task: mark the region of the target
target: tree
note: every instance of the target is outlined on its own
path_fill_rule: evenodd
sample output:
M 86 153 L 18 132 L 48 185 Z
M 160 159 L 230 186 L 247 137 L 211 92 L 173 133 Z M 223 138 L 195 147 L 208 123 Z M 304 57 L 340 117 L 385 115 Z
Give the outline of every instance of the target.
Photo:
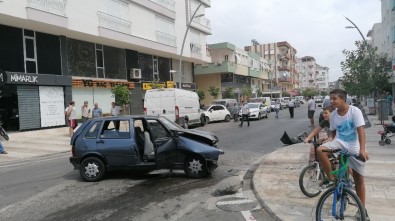
M 285 91 L 282 93 L 283 97 L 290 97 L 290 93 L 286 91 Z
M 316 94 L 315 90 L 314 90 L 311 88 L 307 88 L 307 89 L 301 92 L 301 93 L 304 97 L 313 96 Z
M 341 65 L 344 76 L 341 82 L 345 89 L 349 94 L 359 96 L 368 95 L 380 88 L 391 88 L 389 81 L 390 76 L 389 73 L 391 70 L 391 62 L 386 54 L 376 54 L 377 49 L 372 48 L 369 46 L 367 46 L 364 42 L 358 41 L 355 43 L 358 49 L 349 51 L 347 50 L 343 50 L 343 54 L 345 55 L 345 60 L 341 62 Z
M 214 97 L 214 99 L 217 99 L 219 94 L 219 90 L 221 89 L 214 87 L 216 86 L 210 86 L 208 92 L 209 90 L 210 95 Z
M 205 94 L 204 90 L 197 90 L 197 93 L 200 101 L 204 100 L 205 98 Z
M 248 98 L 250 98 L 252 94 L 252 90 L 251 87 L 248 87 L 245 85 L 244 84 L 242 90 L 241 88 L 242 94 L 243 95 L 245 100 L 246 100 L 247 102 Z
M 115 98 L 115 103 L 118 105 L 124 107 L 121 109 L 125 110 L 125 106 L 129 104 L 130 102 L 130 92 L 127 86 L 123 85 L 115 85 L 111 90 L 111 91 L 113 95 L 111 96 Z
M 261 88 L 258 88 L 256 91 L 257 97 L 263 97 L 263 92 Z
M 227 87 L 224 92 L 223 97 L 224 98 L 234 98 L 236 97 L 233 91 L 235 89 L 232 87 Z

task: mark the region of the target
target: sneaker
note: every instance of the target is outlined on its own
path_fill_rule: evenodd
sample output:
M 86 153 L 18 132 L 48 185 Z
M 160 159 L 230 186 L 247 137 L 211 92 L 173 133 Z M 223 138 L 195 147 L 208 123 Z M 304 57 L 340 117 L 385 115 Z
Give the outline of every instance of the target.
M 3 150 L 0 154 L 8 154 L 8 152 L 4 151 Z
M 355 216 L 357 220 L 358 220 L 362 219 L 360 218 L 360 214 L 359 211 L 358 211 Z M 370 219 L 368 215 L 367 211 L 365 208 L 366 215 L 366 219 L 364 220 L 369 221 L 370 221 Z
M 333 186 L 335 186 L 335 181 L 327 179 L 322 183 L 321 188 L 321 189 L 325 189 L 329 188 Z

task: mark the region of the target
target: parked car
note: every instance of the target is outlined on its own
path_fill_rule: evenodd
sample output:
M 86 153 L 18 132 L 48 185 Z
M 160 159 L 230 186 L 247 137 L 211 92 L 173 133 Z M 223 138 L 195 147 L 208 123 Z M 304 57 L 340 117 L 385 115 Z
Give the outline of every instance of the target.
M 205 107 L 204 112 L 206 119 L 206 123 L 217 121 L 224 121 L 229 122 L 231 118 L 231 114 L 230 113 L 226 108 L 225 106 L 217 104 L 212 104 L 211 106 Z
M 317 107 L 321 107 L 322 109 L 323 100 L 324 100 L 322 96 L 314 96 L 315 104 L 316 102 Z
M 251 103 L 261 102 L 265 105 L 263 106 L 270 106 L 271 104 L 271 98 L 269 97 L 257 97 L 255 98 L 250 98 L 249 101 Z M 271 111 L 271 110 L 269 107 L 268 110 L 269 114 Z
M 267 107 L 266 107 L 260 102 L 256 102 L 258 103 L 247 103 L 248 107 L 249 105 L 250 113 L 249 118 L 252 119 L 256 119 L 258 120 L 264 117 L 267 118 L 268 118 L 268 114 Z M 239 115 L 240 119 L 242 116 L 242 110 L 240 110 Z
M 225 106 L 227 109 L 231 114 L 231 118 L 233 118 L 233 114 L 237 114 L 239 109 L 239 105 L 236 99 L 220 99 L 212 101 L 212 104 L 219 104 Z
M 295 107 L 300 107 L 300 101 L 297 99 L 293 98 L 292 100 L 294 101 Z
M 286 109 L 288 107 L 287 103 L 289 102 L 287 101 L 286 101 L 282 98 L 277 98 L 280 99 L 280 109 Z
M 217 136 L 213 133 L 201 130 L 184 129 L 172 121 L 163 116 L 157 116 L 144 115 L 140 116 L 120 116 L 114 117 L 96 118 L 86 121 L 76 130 L 71 139 L 70 143 L 72 147 L 72 154 L 70 161 L 74 168 L 79 171 L 83 180 L 93 182 L 101 180 L 107 171 L 123 169 L 127 169 L 136 173 L 146 173 L 154 170 L 165 169 L 170 169 L 174 170 L 179 169 L 184 170 L 187 176 L 193 178 L 203 178 L 213 171 L 217 166 L 219 155 L 224 154 L 224 152 L 216 146 L 218 141 Z M 116 124 L 120 125 L 119 129 L 115 129 Z

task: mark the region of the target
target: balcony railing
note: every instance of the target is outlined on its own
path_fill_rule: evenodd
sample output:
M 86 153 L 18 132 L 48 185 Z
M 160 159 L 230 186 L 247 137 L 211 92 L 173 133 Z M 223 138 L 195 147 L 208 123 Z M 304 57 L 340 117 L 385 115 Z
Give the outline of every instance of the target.
M 204 17 L 196 17 L 193 19 L 193 23 L 194 22 L 206 28 L 211 30 L 210 20 Z
M 116 31 L 121 32 L 127 34 L 131 34 L 131 30 L 132 22 L 122 19 L 106 13 L 98 11 L 99 26 L 102 27 L 107 28 Z
M 175 12 L 175 2 L 171 0 L 149 0 L 157 4 L 174 12 Z
M 37 9 L 43 11 L 54 14 L 62 16 L 66 16 L 66 6 L 67 0 L 28 0 L 27 2 L 27 6 L 31 8 Z
M 175 47 L 176 45 L 176 37 L 159 31 L 156 31 L 156 40 L 160 43 L 171 46 Z
M 191 52 L 194 53 L 201 54 L 201 50 L 202 46 L 199 44 L 191 42 L 190 44 Z
M 277 79 L 279 80 L 277 81 L 282 82 L 291 82 L 291 78 L 287 77 L 282 77 Z

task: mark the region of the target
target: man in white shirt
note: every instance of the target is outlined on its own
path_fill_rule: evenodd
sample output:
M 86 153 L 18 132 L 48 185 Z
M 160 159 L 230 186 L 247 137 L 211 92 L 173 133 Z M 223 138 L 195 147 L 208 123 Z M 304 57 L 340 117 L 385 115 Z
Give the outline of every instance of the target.
M 111 110 L 111 115 L 114 116 L 118 116 L 120 115 L 121 107 L 116 105 L 115 102 L 112 102 L 111 105 L 112 105 Z M 118 120 L 113 121 L 114 123 L 115 129 L 118 130 L 119 130 L 120 126 L 120 121 Z
M 242 107 L 241 109 L 242 111 L 241 124 L 238 126 L 242 127 L 243 125 L 244 117 L 247 121 L 248 125 L 249 128 L 250 124 L 249 117 L 250 112 L 249 107 L 247 103 L 244 102 L 246 101 L 242 101 Z
M 295 103 L 293 99 L 291 99 L 289 100 L 287 105 L 288 105 L 289 112 L 290 114 L 290 118 L 294 118 L 294 113 Z
M 307 103 L 308 107 L 308 118 L 310 119 L 310 123 L 311 123 L 310 127 L 315 127 L 314 124 L 314 115 L 316 108 L 316 104 L 314 98 L 313 100 L 313 96 L 310 96 L 308 97 L 309 99 Z

